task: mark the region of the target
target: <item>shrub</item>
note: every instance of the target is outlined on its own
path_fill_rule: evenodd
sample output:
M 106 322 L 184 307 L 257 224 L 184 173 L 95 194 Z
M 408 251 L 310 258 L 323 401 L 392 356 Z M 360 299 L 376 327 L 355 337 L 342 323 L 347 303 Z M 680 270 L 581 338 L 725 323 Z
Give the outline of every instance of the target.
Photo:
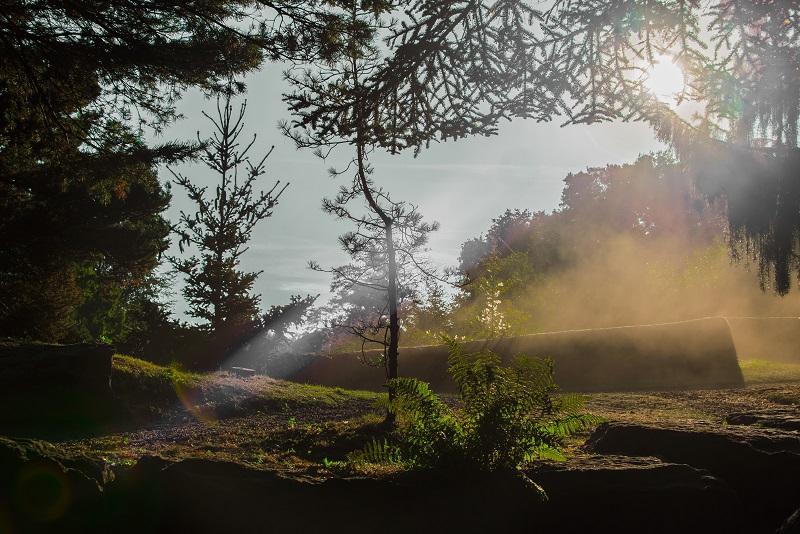
M 557 396 L 552 394 L 558 389 L 552 380 L 553 360 L 518 355 L 509 367 L 503 367 L 499 356 L 486 349 L 469 354 L 457 341 L 444 337 L 449 346 L 448 369 L 453 377 L 464 408 L 456 410 L 449 407 L 430 390 L 428 384 L 413 378 L 397 378 L 388 382 L 395 392 L 395 399 L 385 406 L 399 417 L 399 441 L 390 452 L 386 443 L 360 451 L 359 459 L 400 458 L 411 467 L 476 472 L 512 471 L 542 492 L 520 469 L 524 462 L 540 458 L 563 459 L 563 438 L 578 430 L 602 422 L 601 418 L 580 412 L 585 398 L 572 394 Z

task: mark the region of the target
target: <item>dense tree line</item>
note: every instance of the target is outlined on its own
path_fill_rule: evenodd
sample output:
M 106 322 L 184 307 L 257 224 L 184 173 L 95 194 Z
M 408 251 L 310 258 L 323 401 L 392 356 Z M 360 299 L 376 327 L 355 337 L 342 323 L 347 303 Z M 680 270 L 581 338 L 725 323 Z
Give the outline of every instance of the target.
M 473 338 L 487 338 L 534 333 L 538 331 L 639 323 L 643 321 L 676 320 L 697 312 L 698 295 L 707 289 L 717 301 L 724 301 L 730 288 L 716 282 L 729 276 L 723 241 L 725 237 L 724 204 L 709 202 L 693 185 L 691 175 L 667 154 L 641 156 L 635 163 L 594 168 L 565 176 L 560 208 L 550 213 L 512 209 L 495 218 L 486 233 L 464 242 L 459 260 L 464 286 L 449 300 L 425 303 L 405 309 L 406 336 L 416 343 L 431 343 L 440 331 Z M 650 310 L 642 306 L 650 299 Z M 687 306 L 676 305 L 682 298 Z
M 593 168 L 566 176 L 559 209 L 551 213 L 510 210 L 494 219 L 486 235 L 464 242 L 459 267 L 470 278 L 480 277 L 483 270 L 482 264 L 487 258 L 508 256 L 514 253 L 524 253 L 537 274 L 550 274 L 565 270 L 593 251 L 604 246 L 604 240 L 624 234 L 642 241 L 665 239 L 685 242 L 688 249 L 706 245 L 723 235 L 722 218 L 724 213 L 722 204 L 710 204 L 694 187 L 691 175 L 666 154 L 640 156 L 636 163 Z
M 224 88 L 230 79 L 255 70 L 267 59 L 293 61 L 325 60 L 338 53 L 340 28 L 346 25 L 337 13 L 319 3 L 219 1 L 211 2 L 93 2 L 72 1 L 4 3 L 0 8 L 0 185 L 0 335 L 48 341 L 73 341 L 92 338 L 143 340 L 140 331 L 169 331 L 166 309 L 154 302 L 153 271 L 168 246 L 170 225 L 162 216 L 171 198 L 168 189 L 158 180 L 156 166 L 194 158 L 202 145 L 172 142 L 150 147 L 144 140 L 145 128 L 160 132 L 176 118 L 175 103 L 188 87 L 198 87 L 211 94 Z

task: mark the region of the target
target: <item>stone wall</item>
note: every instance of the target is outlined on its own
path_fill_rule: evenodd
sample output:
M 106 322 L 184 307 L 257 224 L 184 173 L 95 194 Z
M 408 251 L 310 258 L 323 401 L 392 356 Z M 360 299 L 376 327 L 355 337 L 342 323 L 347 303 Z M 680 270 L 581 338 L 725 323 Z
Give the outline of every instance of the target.
M 742 387 L 744 383 L 728 323 L 721 317 L 675 323 L 569 331 L 463 343 L 469 351 L 487 348 L 500 355 L 506 365 L 518 353 L 541 357 L 551 357 L 555 363 L 554 379 L 563 389 L 581 391 L 684 388 L 711 388 Z M 381 391 L 385 380 L 383 369 L 368 366 L 361 362 L 361 353 L 343 353 L 316 357 L 303 369 L 288 378 L 294 381 L 356 389 Z M 401 376 L 415 377 L 430 383 L 433 391 L 441 393 L 454 392 L 454 385 L 447 371 L 447 346 L 401 348 L 399 358 L 399 372 Z M 366 356 L 373 359 L 379 355 L 379 351 L 369 351 Z

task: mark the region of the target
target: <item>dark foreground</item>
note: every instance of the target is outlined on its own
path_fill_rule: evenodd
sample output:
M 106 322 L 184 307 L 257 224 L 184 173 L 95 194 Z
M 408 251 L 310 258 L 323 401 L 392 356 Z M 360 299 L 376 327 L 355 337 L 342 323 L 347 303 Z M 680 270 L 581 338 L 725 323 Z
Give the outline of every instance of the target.
M 396 470 L 355 471 L 336 461 L 359 446 L 360 435 L 379 431 L 370 401 L 356 398 L 336 403 L 242 408 L 213 423 L 199 422 L 179 410 L 165 423 L 80 440 L 0 438 L 0 467 L 3 472 L 0 532 L 275 532 L 406 532 L 410 531 L 469 532 L 775 532 L 800 506 L 797 481 L 800 470 L 800 383 L 763 385 L 735 390 L 593 394 L 586 408 L 611 420 L 572 444 L 570 460 L 563 463 L 538 463 L 527 471 L 546 491 L 550 499 L 542 503 L 519 479 L 508 474 L 412 473 Z M 785 532 L 798 532 L 796 520 Z M 252 453 L 256 442 L 261 455 Z

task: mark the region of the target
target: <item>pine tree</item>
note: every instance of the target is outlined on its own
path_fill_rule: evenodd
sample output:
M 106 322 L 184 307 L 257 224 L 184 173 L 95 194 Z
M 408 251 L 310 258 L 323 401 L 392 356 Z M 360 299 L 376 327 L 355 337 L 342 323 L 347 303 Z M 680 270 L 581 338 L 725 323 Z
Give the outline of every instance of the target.
M 104 288 L 122 288 L 135 284 L 156 266 L 159 254 L 166 250 L 170 224 L 161 216 L 169 201 L 169 195 L 159 182 L 151 159 L 136 152 L 145 145 L 139 136 L 121 123 L 105 122 L 106 138 L 99 150 L 88 150 L 80 140 L 80 129 L 90 129 L 102 119 L 74 107 L 70 100 L 56 111 L 63 117 L 72 117 L 63 124 L 72 131 L 69 136 L 31 111 L 20 107 L 19 94 L 14 86 L 0 92 L 0 107 L 7 112 L 0 117 L 0 279 L 0 334 L 44 341 L 74 341 L 89 336 L 74 313 L 85 299 L 76 277 L 80 269 L 102 274 Z
M 392 201 L 388 193 L 379 188 L 369 176 L 372 172 L 368 162 L 368 154 L 379 143 L 376 133 L 384 128 L 393 128 L 393 124 L 379 125 L 381 118 L 372 114 L 374 104 L 364 93 L 364 82 L 380 68 L 380 55 L 375 44 L 365 44 L 353 33 L 347 41 L 341 62 L 318 66 L 318 71 L 304 73 L 299 76 L 289 73 L 286 78 L 299 90 L 285 98 L 299 118 L 292 125 L 284 124 L 284 132 L 294 139 L 299 147 L 316 148 L 318 155 L 324 157 L 337 145 L 352 145 L 356 151 L 351 163 L 354 172 L 351 184 L 342 187 L 336 198 L 323 200 L 323 209 L 328 213 L 354 222 L 357 230 L 344 234 L 340 239 L 341 246 L 354 260 L 350 265 L 330 270 L 334 273 L 333 289 L 348 291 L 361 287 L 377 292 L 385 298 L 376 316 L 359 324 L 349 326 L 350 331 L 365 341 L 379 343 L 385 348 L 383 362 L 388 379 L 397 378 L 400 328 L 399 305 L 404 288 L 412 288 L 410 281 L 401 279 L 401 265 L 422 267 L 422 263 L 417 256 L 426 243 L 429 233 L 438 229 L 438 223 L 424 223 L 415 208 L 409 209 L 401 202 Z M 392 3 L 382 0 L 369 2 L 341 2 L 342 10 L 349 14 L 350 27 L 369 26 L 376 36 L 385 26 L 381 16 L 393 9 Z M 358 199 L 365 203 L 367 211 L 364 215 L 354 212 L 349 204 Z M 322 269 L 312 261 L 311 268 Z M 392 420 L 393 414 L 387 414 L 387 420 Z M 333 175 L 343 174 L 332 170 Z
M 234 86 L 230 83 L 225 91 L 217 100 L 216 117 L 203 113 L 214 125 L 215 132 L 204 144 L 202 162 L 220 178 L 212 196 L 207 194 L 207 187 L 201 187 L 184 175 L 171 171 L 177 184 L 183 188 L 198 209 L 192 215 L 182 211 L 176 230 L 180 238 L 181 253 L 187 245 L 195 247 L 200 254 L 184 259 L 172 256 L 170 260 L 175 269 L 186 277 L 183 293 L 189 303 L 189 314 L 203 321 L 202 328 L 212 334 L 218 342 L 227 345 L 246 334 L 258 324 L 260 296 L 251 294 L 253 284 L 261 272 L 245 272 L 238 268 L 256 223 L 273 215 L 272 211 L 288 184 L 280 186 L 280 180 L 268 191 L 255 192 L 256 180 L 265 173 L 265 163 L 272 149 L 254 164 L 248 154 L 256 140 L 256 136 L 243 148 L 238 141 L 244 127 L 246 101 L 241 104 L 236 115 L 233 108 Z

